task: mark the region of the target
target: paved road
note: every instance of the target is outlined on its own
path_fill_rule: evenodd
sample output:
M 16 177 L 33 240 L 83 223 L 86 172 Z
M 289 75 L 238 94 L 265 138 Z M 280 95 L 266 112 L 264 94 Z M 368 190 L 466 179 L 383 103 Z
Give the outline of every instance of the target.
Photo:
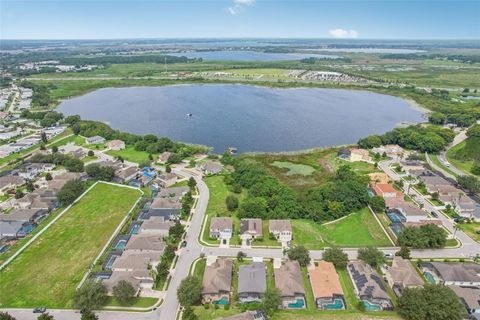
M 186 235 L 187 246 L 181 252 L 163 303 L 157 310 L 149 312 L 99 311 L 98 316 L 102 320 L 175 320 L 179 304 L 175 293 L 180 283 L 189 273 L 191 264 L 203 253 L 207 255 L 226 256 L 236 256 L 239 251 L 243 251 L 250 257 L 283 258 L 283 249 L 253 248 L 224 248 L 203 246 L 198 241 L 209 198 L 209 192 L 208 188 L 198 172 L 183 168 L 173 170 L 189 178 L 193 176 L 197 182 L 199 193 L 198 202 Z M 471 239 L 461 231 L 457 231 L 456 236 L 462 243 L 461 247 L 452 249 L 422 250 L 412 250 L 411 254 L 412 258 L 446 258 L 471 257 L 480 252 L 480 245 Z M 411 188 L 409 194 L 414 195 L 424 204 L 426 210 L 437 212 L 444 225 L 450 232 L 454 232 L 453 222 L 440 213 L 419 194 Z M 57 320 L 81 319 L 79 313 L 73 310 L 52 310 L 51 312 Z M 10 313 L 20 320 L 33 320 L 37 318 L 30 309 L 26 310 L 15 310 L 9 309 Z M 397 160 L 390 160 L 378 164 L 393 180 L 400 180 L 400 176 L 388 167 Z M 318 259 L 322 257 L 323 250 L 310 250 L 312 259 Z M 352 260 L 357 256 L 357 249 L 353 248 L 344 250 Z M 383 248 L 383 253 L 395 253 L 399 248 Z
M 449 163 L 450 167 L 448 167 L 449 169 L 450 170 L 456 174 L 461 176 L 466 174 L 465 172 L 457 168 L 452 164 L 447 161 L 446 154 L 447 151 L 456 145 L 462 142 L 467 138 L 465 129 L 464 131 L 459 132 L 459 134 L 455 136 L 454 140 L 447 146 L 446 150 L 444 150 L 440 152 L 438 157 L 441 162 L 445 163 Z

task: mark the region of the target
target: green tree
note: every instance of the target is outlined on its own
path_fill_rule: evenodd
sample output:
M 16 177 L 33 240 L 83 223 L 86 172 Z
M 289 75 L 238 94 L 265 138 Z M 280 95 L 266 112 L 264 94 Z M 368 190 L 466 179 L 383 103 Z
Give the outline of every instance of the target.
M 182 314 L 182 320 L 197 320 L 198 318 L 198 317 L 194 312 L 192 307 L 188 306 L 186 306 L 183 311 Z
M 471 169 L 471 173 L 475 174 L 476 175 L 480 175 L 480 162 L 474 162 Z
M 93 157 L 94 155 L 94 151 L 93 150 L 89 150 L 87 154 L 89 157 Z
M 41 135 L 41 140 L 45 145 L 48 141 L 48 140 L 47 136 L 45 132 L 42 132 Z
M 416 248 L 441 248 L 445 246 L 447 237 L 447 234 L 444 229 L 436 225 L 432 224 L 429 224 L 418 227 L 414 227 L 412 226 L 404 228 L 401 232 L 398 237 L 398 241 L 401 246 Z
M 15 318 L 8 313 L 6 312 L 1 312 L 0 310 L 0 320 L 16 320 L 16 318 Z
M 287 253 L 289 259 L 298 261 L 300 265 L 304 267 L 308 265 L 309 264 L 311 260 L 309 252 L 305 247 L 301 246 L 297 246 L 288 250 Z
M 57 198 L 63 206 L 64 205 L 68 205 L 72 203 L 82 194 L 84 190 L 84 186 L 82 182 L 78 179 L 74 179 L 67 182 L 60 190 L 57 194 Z
M 399 251 L 395 253 L 396 256 L 400 256 L 401 257 L 404 259 L 410 259 L 410 249 L 408 247 L 404 246 L 402 246 Z
M 51 174 L 52 173 L 46 173 L 45 178 L 47 181 L 51 181 L 53 178 Z
M 167 172 L 165 173 L 171 173 L 172 169 L 171 169 L 170 165 L 166 165 L 165 171 Z
M 17 188 L 16 187 L 15 194 L 15 199 L 18 199 L 23 198 L 25 194 L 24 193 L 22 190 L 23 189 Z
M 135 289 L 133 286 L 130 282 L 124 280 L 120 280 L 113 288 L 113 296 L 119 301 L 121 305 L 125 305 L 129 303 L 134 298 L 136 291 L 135 293 Z
M 85 283 L 75 292 L 74 303 L 75 308 L 79 309 L 85 313 L 92 310 L 101 308 L 106 302 L 107 298 L 107 290 L 104 284 L 100 282 L 89 281 Z
M 479 180 L 475 177 L 470 175 L 463 175 L 465 176 L 460 176 L 457 178 L 457 182 L 464 188 L 468 190 L 471 193 L 476 193 L 480 192 L 480 184 Z
M 228 195 L 226 198 L 226 204 L 228 211 L 233 211 L 238 208 L 239 202 L 237 197 L 233 195 Z
M 237 260 L 240 262 L 242 262 L 246 256 L 246 254 L 244 252 L 240 251 L 237 254 Z
M 407 288 L 403 291 L 401 296 L 398 300 L 399 313 L 407 320 L 461 320 L 466 314 L 466 308 L 460 303 L 458 298 L 454 292 L 448 287 L 441 284 L 435 285 L 428 284 L 421 288 Z
M 179 221 L 175 221 L 177 222 L 172 226 L 169 229 L 169 236 L 171 236 L 174 240 L 175 242 L 179 240 L 182 236 L 184 232 L 184 227 Z
M 190 177 L 187 184 L 188 184 L 189 187 L 192 192 L 195 188 L 197 184 L 195 179 L 192 177 Z
M 380 213 L 385 211 L 385 201 L 383 197 L 379 196 L 373 196 L 373 197 L 369 199 L 369 204 L 373 211 Z
M 26 186 L 26 190 L 29 192 L 33 192 L 35 189 L 33 182 L 29 181 L 30 182 L 27 182 Z
M 52 148 L 52 153 L 54 153 L 58 152 L 58 146 L 54 145 L 55 146 L 52 146 L 51 150 Z
M 238 218 L 265 218 L 267 214 L 267 209 L 268 205 L 266 199 L 262 197 L 248 197 L 240 204 L 238 212 Z
M 337 268 L 345 269 L 348 263 L 348 256 L 342 249 L 335 247 L 331 247 L 333 248 L 328 248 L 323 252 L 322 257 L 323 260 L 333 263 Z
M 280 291 L 276 288 L 275 287 L 271 288 L 269 287 L 265 293 L 263 298 L 262 301 L 262 305 L 265 310 L 267 314 L 272 315 L 278 308 L 280 304 L 281 306 L 282 300 Z
M 188 276 L 182 280 L 178 288 L 177 292 L 177 296 L 179 301 L 182 306 L 191 306 L 197 304 L 201 301 L 201 293 L 202 285 L 200 281 L 197 277 L 193 276 Z
M 54 320 L 54 319 L 53 315 L 51 315 L 48 313 L 43 313 L 36 319 L 39 320 Z
M 86 310 L 82 312 L 81 313 L 81 320 L 98 320 L 98 316 L 91 310 Z
M 375 268 L 385 262 L 385 257 L 383 253 L 381 251 L 374 247 L 367 247 L 365 248 L 360 248 L 358 251 L 358 259 L 359 259 Z

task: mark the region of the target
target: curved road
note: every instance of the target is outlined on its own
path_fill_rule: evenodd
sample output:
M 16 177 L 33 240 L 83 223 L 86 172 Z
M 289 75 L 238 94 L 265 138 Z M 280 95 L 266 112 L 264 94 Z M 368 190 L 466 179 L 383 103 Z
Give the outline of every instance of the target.
M 205 215 L 209 198 L 209 190 L 198 171 L 182 168 L 174 169 L 183 176 L 195 178 L 199 192 L 198 202 L 187 230 L 186 237 L 187 245 L 179 253 L 179 259 L 173 272 L 171 281 L 162 304 L 158 309 L 148 312 L 102 311 L 96 312 L 101 320 L 175 320 L 179 304 L 175 293 L 180 283 L 189 273 L 191 264 L 202 254 L 235 257 L 240 250 L 250 257 L 256 257 L 279 258 L 283 257 L 283 249 L 253 248 L 249 249 L 239 248 L 224 248 L 203 246 L 198 240 L 201 232 L 203 219 Z M 411 254 L 413 258 L 469 258 L 480 252 L 480 244 L 474 241 L 461 231 L 456 231 L 456 237 L 463 243 L 459 248 L 449 249 L 440 249 L 412 250 Z M 79 311 L 71 310 L 47 310 L 58 320 L 80 319 Z M 32 313 L 32 309 L 4 309 L 20 320 L 35 320 L 38 315 Z M 380 167 L 395 181 L 401 178 L 388 167 L 395 161 L 391 160 L 380 163 Z M 419 202 L 423 202 L 427 211 L 438 211 L 424 199 L 422 195 L 417 193 L 412 187 L 409 194 L 415 194 Z M 450 232 L 454 232 L 453 222 L 439 212 L 439 218 Z M 322 257 L 323 250 L 310 250 L 312 259 L 318 259 Z M 353 248 L 344 250 L 352 260 L 357 257 L 357 249 Z M 383 248 L 383 253 L 395 253 L 399 248 Z

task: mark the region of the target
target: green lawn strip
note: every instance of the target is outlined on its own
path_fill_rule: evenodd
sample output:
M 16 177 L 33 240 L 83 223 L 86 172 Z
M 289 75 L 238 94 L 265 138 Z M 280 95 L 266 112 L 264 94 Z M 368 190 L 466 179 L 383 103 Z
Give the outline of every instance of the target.
M 429 154 L 429 156 L 433 163 L 435 164 L 443 170 L 452 175 L 456 177 L 458 175 L 452 171 L 452 170 L 447 167 L 438 159 L 438 155 L 436 154 Z
M 376 214 L 379 220 L 385 229 L 392 239 L 396 242 L 397 237 L 393 231 L 390 226 L 391 226 L 392 222 L 391 221 L 387 216 L 387 215 L 383 213 L 378 213 L 380 214 Z
M 305 289 L 306 291 L 306 306 L 307 310 L 316 310 L 316 303 L 314 298 L 313 291 L 308 275 L 308 271 L 306 267 L 302 267 L 302 274 L 304 282 Z
M 480 242 L 480 233 L 476 233 L 479 232 L 480 232 L 480 223 L 478 222 L 474 222 L 476 223 L 461 223 L 457 224 L 463 232 L 464 232 L 470 237 L 475 240 L 475 241 Z
M 136 297 L 131 300 L 128 304 L 122 304 L 114 297 L 108 297 L 107 301 L 105 305 L 105 306 L 114 307 L 130 307 L 145 308 L 153 306 L 158 300 L 157 298 L 151 297 Z
M 195 265 L 195 268 L 193 274 L 196 278 L 197 277 L 202 283 L 205 270 L 206 264 L 206 259 L 199 259 Z
M 106 184 L 98 184 L 34 242 L 8 266 L 1 272 L 0 283 L 0 291 L 7 294 L 0 295 L 0 307 L 31 307 L 41 305 L 50 308 L 70 308 L 76 287 L 93 261 L 136 200 L 141 195 L 137 190 Z
M 456 158 L 455 156 L 457 152 L 466 147 L 466 142 L 465 140 L 446 151 L 446 158 L 452 165 L 461 170 L 467 174 L 472 174 L 471 171 L 474 161 L 472 160 L 461 160 Z
M 4 262 L 17 251 L 36 234 L 39 232 L 52 220 L 61 212 L 65 209 L 65 207 L 61 207 L 50 213 L 48 217 L 39 224 L 30 234 L 23 238 L 19 240 L 14 244 L 5 252 L 0 255 L 0 264 Z
M 367 207 L 357 212 L 351 214 L 343 219 L 328 225 L 320 225 L 311 220 L 300 219 L 296 220 L 292 220 L 293 230 L 293 245 L 302 245 L 309 249 L 321 249 L 327 246 L 353 247 L 370 246 L 391 246 L 391 243 L 386 235 Z
M 121 156 L 124 160 L 136 163 L 142 163 L 140 162 L 150 161 L 149 159 L 149 155 L 150 154 L 145 151 L 138 151 L 133 148 L 135 147 L 131 145 L 127 145 L 125 149 L 121 150 L 109 150 L 104 152 L 107 154 L 116 157 Z M 154 159 L 158 158 L 158 154 L 152 154 L 153 159 Z
M 263 236 L 261 240 L 256 239 L 252 244 L 253 247 L 258 246 L 281 247 L 281 243 L 279 242 L 275 239 L 270 239 L 269 228 L 269 220 L 263 220 L 262 223 Z

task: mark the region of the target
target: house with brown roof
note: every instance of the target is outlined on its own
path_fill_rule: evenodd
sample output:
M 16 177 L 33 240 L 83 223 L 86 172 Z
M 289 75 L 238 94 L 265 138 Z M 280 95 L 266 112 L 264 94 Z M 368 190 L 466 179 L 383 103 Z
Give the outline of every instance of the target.
M 177 178 L 178 178 L 177 174 L 176 174 L 172 172 L 168 173 L 164 173 L 158 176 L 156 180 L 157 180 L 157 182 L 162 188 L 166 188 L 171 186 L 175 184 L 177 182 Z
M 209 232 L 210 238 L 219 239 L 223 245 L 228 245 L 233 233 L 233 225 L 231 217 L 213 217 L 211 219 Z
M 403 198 L 386 198 L 385 200 L 386 208 L 387 212 L 391 211 L 395 211 L 397 213 L 401 215 L 402 222 L 418 222 L 423 220 L 427 220 L 430 218 L 425 211 L 421 209 L 416 205 L 414 203 L 405 201 Z
M 163 240 L 163 236 L 159 236 L 147 234 L 135 234 L 131 236 L 126 245 L 125 250 L 128 250 L 129 252 L 144 253 L 155 253 L 160 256 L 163 252 L 165 248 L 165 243 Z
M 386 265 L 385 270 L 385 277 L 388 283 L 398 297 L 402 292 L 406 288 L 413 288 L 423 286 L 424 282 L 422 278 L 415 269 L 412 265 L 410 261 L 403 258 L 399 256 L 395 256 L 392 262 L 391 266 Z
M 308 271 L 315 301 L 318 309 L 337 310 L 345 309 L 344 293 L 343 292 L 338 275 L 333 264 L 333 263 L 321 260 L 316 264 L 315 268 Z
M 279 268 L 274 268 L 274 274 L 275 286 L 280 292 L 282 300 L 282 307 L 286 309 L 302 309 L 306 307 L 306 302 L 305 295 L 306 293 L 303 280 L 303 276 L 298 261 L 289 261 L 284 262 Z
M 458 297 L 460 301 L 465 307 L 468 313 L 472 315 L 480 315 L 480 286 L 458 286 L 450 285 L 449 288 L 453 290 Z
M 141 252 L 141 253 L 129 250 L 125 250 L 121 256 L 115 259 L 110 270 L 115 271 L 129 271 L 150 270 L 151 267 L 155 267 L 159 263 L 161 255 L 158 251 L 148 252 Z
M 291 223 L 290 220 L 286 219 L 273 219 L 269 220 L 269 233 L 274 235 L 277 240 L 282 243 L 282 246 L 289 246 L 293 236 Z
M 171 198 L 180 198 L 184 196 L 190 190 L 188 186 L 181 186 L 179 187 L 175 187 L 165 188 L 160 190 L 157 195 L 158 197 Z
M 125 149 L 125 142 L 121 140 L 112 140 L 106 143 L 108 149 L 116 151 L 120 150 Z
M 167 163 L 169 158 L 170 157 L 172 153 L 167 151 L 166 151 L 162 153 L 161 153 L 158 158 L 158 162 L 163 163 Z
M 139 234 L 152 235 L 160 236 L 161 237 L 168 236 L 170 227 L 172 227 L 175 223 L 169 220 L 165 221 L 164 217 L 150 217 L 149 219 L 143 222 L 142 223 L 139 230 Z
M 135 291 L 135 295 L 141 295 L 140 293 L 143 288 L 152 288 L 154 281 L 150 271 L 145 269 L 134 271 L 113 271 L 109 278 L 102 281 L 102 283 L 106 286 L 108 295 L 113 295 L 113 288 L 121 281 L 126 281 L 130 283 L 134 287 Z
M 378 196 L 380 196 L 384 198 L 393 198 L 401 196 L 401 192 L 397 190 L 390 184 L 376 184 L 373 188 L 374 193 Z
M 156 197 L 153 201 L 150 207 L 152 209 L 180 209 L 182 206 L 179 200 L 174 198 L 170 198 Z
M 139 172 L 137 168 L 133 166 L 129 166 L 129 167 L 124 168 L 116 171 L 115 176 L 116 174 L 116 180 L 122 183 L 126 182 L 135 178 Z
M 392 310 L 393 308 L 393 304 L 384 284 L 383 285 L 382 279 L 374 269 L 370 266 L 361 261 L 354 261 L 349 263 L 347 269 L 354 285 L 356 295 L 361 299 L 367 310 L 371 311 Z
M 263 237 L 263 227 L 262 220 L 257 218 L 250 218 L 246 219 L 240 219 L 240 237 L 243 246 L 250 246 L 252 241 L 257 238 Z
M 369 150 L 354 148 L 350 150 L 350 152 L 349 161 L 354 162 L 362 161 L 365 162 L 372 162 L 372 159 L 369 154 Z
M 230 295 L 232 284 L 233 262 L 234 261 L 223 258 L 216 260 L 214 263 L 205 267 L 201 293 L 202 297 L 202 303 L 211 303 L 216 304 L 228 302 L 230 301 Z
M 4 195 L 9 191 L 14 189 L 24 184 L 25 180 L 19 176 L 11 175 L 7 175 L 0 177 L 0 195 Z

